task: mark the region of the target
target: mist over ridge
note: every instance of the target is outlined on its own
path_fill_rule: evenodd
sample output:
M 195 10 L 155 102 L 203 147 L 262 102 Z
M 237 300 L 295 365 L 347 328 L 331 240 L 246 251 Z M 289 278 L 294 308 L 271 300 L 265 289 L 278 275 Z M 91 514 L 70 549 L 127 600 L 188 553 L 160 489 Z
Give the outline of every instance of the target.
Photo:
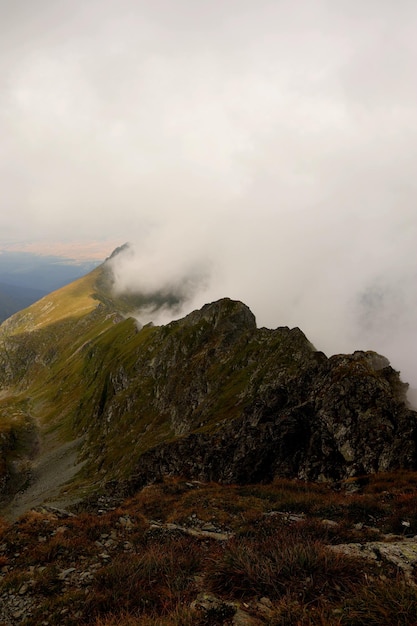
M 417 5 L 406 0 L 395 6 L 386 0 L 362 3 L 301 0 L 297 3 L 257 0 L 199 3 L 189 0 L 144 2 L 122 1 L 39 0 L 35 5 L 9 4 L 3 15 L 0 108 L 0 130 L 5 153 L 0 164 L 4 184 L 1 202 L 0 227 L 4 241 L 44 239 L 51 242 L 66 239 L 133 241 L 137 253 L 116 268 L 116 286 L 183 290 L 184 312 L 222 296 L 241 299 L 252 308 L 261 326 L 298 325 L 327 353 L 373 348 L 386 354 L 406 379 L 416 386 L 416 254 L 417 229 L 415 160 L 417 83 L 415 70 Z
M 167 323 L 184 315 L 208 302 L 227 296 L 245 302 L 256 315 L 258 325 L 273 328 L 283 325 L 299 326 L 316 346 L 328 354 L 371 349 L 386 355 L 412 386 L 417 386 L 416 346 L 417 342 L 414 312 L 417 308 L 416 273 L 413 268 L 413 240 L 410 236 L 400 251 L 395 240 L 402 238 L 403 216 L 394 215 L 382 226 L 371 214 L 359 216 L 353 222 L 348 211 L 342 220 L 318 210 L 314 217 L 307 211 L 289 212 L 285 215 L 275 215 L 259 210 L 255 216 L 223 216 L 206 222 L 204 226 L 189 219 L 186 231 L 171 224 L 160 225 L 137 242 L 131 242 L 127 253 L 118 255 L 111 261 L 116 292 L 132 291 L 177 293 L 182 303 L 173 310 L 147 311 L 139 316 L 141 322 Z

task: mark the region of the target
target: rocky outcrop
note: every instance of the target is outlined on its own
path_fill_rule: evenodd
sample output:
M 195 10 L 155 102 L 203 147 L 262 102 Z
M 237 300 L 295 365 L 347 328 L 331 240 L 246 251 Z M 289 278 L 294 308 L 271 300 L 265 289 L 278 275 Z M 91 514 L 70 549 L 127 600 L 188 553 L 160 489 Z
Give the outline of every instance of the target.
M 417 469 L 417 415 L 406 403 L 406 387 L 384 357 L 370 351 L 329 357 L 316 350 L 299 328 L 280 327 L 274 330 L 257 327 L 254 315 L 243 303 L 224 298 L 165 326 L 138 328 L 133 318 L 123 319 L 101 304 L 84 316 L 10 336 L 5 331 L 1 381 L 19 385 L 19 403 L 26 393 L 41 422 L 44 414 L 67 437 L 82 438 L 83 479 L 96 490 L 107 482 L 128 485 L 128 491 L 167 475 L 182 475 L 194 479 L 238 483 L 269 481 L 279 476 L 332 482 L 359 475 L 399 468 Z
M 416 585 L 415 577 L 415 573 L 417 565 L 417 542 L 415 538 L 403 538 L 402 537 L 388 537 L 389 541 L 380 541 L 344 544 L 340 544 L 330 547 L 334 551 L 352 557 L 365 559 L 376 562 L 381 566 L 385 563 L 393 564 L 397 570 L 403 574 L 405 579 L 409 585 Z
M 226 299 L 209 305 L 179 321 L 155 330 L 145 349 L 138 351 L 134 368 L 129 371 L 121 365 L 111 374 L 104 400 L 101 404 L 101 417 L 108 425 L 127 410 L 135 412 L 138 420 L 147 412 L 164 416 L 172 430 L 165 442 L 150 446 L 138 456 L 129 485 L 131 490 L 167 475 L 182 475 L 190 478 L 235 483 L 268 481 L 278 476 L 327 481 L 339 480 L 358 475 L 401 468 L 417 469 L 417 414 L 408 408 L 405 400 L 407 387 L 392 368 L 386 358 L 373 352 L 358 351 L 351 355 L 338 355 L 328 358 L 314 348 L 299 329 L 279 328 L 275 330 L 257 329 L 253 315 L 244 304 Z

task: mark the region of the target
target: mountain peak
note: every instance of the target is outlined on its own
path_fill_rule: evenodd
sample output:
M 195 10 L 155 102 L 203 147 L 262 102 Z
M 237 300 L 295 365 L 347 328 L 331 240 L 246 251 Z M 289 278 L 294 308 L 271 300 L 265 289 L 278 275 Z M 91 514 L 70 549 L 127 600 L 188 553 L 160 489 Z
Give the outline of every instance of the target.
M 238 328 L 246 330 L 256 329 L 256 318 L 249 308 L 241 302 L 227 298 L 223 298 L 214 302 L 206 304 L 200 309 L 192 312 L 185 317 L 182 321 L 183 324 L 192 325 L 197 324 L 202 321 L 206 321 L 215 328 L 225 330 L 234 328 Z
M 109 261 L 109 260 L 114 258 L 120 254 L 125 252 L 130 249 L 131 249 L 131 244 L 128 242 L 126 242 L 120 246 L 116 247 L 110 255 L 105 260 L 105 261 Z

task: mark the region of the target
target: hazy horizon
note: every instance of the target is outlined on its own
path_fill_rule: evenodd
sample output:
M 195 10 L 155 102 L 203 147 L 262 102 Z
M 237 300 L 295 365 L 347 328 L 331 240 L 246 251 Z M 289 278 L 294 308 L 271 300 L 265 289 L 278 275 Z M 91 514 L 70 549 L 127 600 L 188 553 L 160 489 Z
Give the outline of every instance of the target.
M 417 123 L 417 79 L 415 73 L 417 6 L 411 0 L 362 2 L 231 0 L 196 3 L 191 0 L 117 1 L 19 0 L 2 8 L 0 119 L 2 192 L 0 219 L 1 240 L 6 245 L 57 246 L 80 251 L 95 242 L 121 244 L 131 240 L 136 251 L 117 268 L 118 288 L 158 289 L 187 284 L 185 311 L 225 295 L 245 302 L 264 326 L 299 326 L 316 346 L 328 353 L 371 348 L 386 355 L 407 381 L 417 387 L 417 258 L 417 183 L 414 175 Z

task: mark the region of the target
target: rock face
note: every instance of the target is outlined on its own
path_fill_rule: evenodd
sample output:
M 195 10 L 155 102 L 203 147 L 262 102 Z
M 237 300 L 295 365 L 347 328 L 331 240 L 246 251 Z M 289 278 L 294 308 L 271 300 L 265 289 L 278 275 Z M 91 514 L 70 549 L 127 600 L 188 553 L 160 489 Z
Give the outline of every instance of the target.
M 126 411 L 134 412 L 139 420 L 146 412 L 164 417 L 171 429 L 165 441 L 148 447 L 137 458 L 129 481 L 132 489 L 166 475 L 182 475 L 194 479 L 241 483 L 267 481 L 277 476 L 296 477 L 309 480 L 338 480 L 358 475 L 401 468 L 417 469 L 417 414 L 407 408 L 405 400 L 406 387 L 385 358 L 373 352 L 356 352 L 352 355 L 338 355 L 328 358 L 314 348 L 299 329 L 279 328 L 275 330 L 257 329 L 254 316 L 243 303 L 225 299 L 206 306 L 179 321 L 154 330 L 147 345 L 137 352 L 135 364 L 129 371 L 119 365 L 112 373 L 99 414 L 110 429 Z
M 405 398 L 407 388 L 385 358 L 371 351 L 328 357 L 315 349 L 299 328 L 257 329 L 254 315 L 243 303 L 224 298 L 161 328 L 148 325 L 138 330 L 134 319 L 122 319 L 107 303 L 74 320 L 68 319 L 50 326 L 32 330 L 5 338 L 8 347 L 0 380 L 10 386 L 7 402 L 13 407 L 13 385 L 17 385 L 19 401 L 37 409 L 37 417 L 41 422 L 44 416 L 61 431 L 84 441 L 81 453 L 85 481 L 96 487 L 107 484 L 126 485 L 129 491 L 167 475 L 181 475 L 192 479 L 244 483 L 269 481 L 278 476 L 333 482 L 358 475 L 401 468 L 417 469 L 417 414 L 408 408 Z
M 416 414 L 406 408 L 398 393 L 400 386 L 397 373 L 387 366 L 377 372 L 370 364 L 372 354 L 356 352 L 353 356 L 335 356 L 328 360 L 318 355 L 315 367 L 311 362 L 299 380 L 284 381 L 282 376 L 260 386 L 249 406 L 245 407 L 240 416 L 222 425 L 212 434 L 196 432 L 169 444 L 160 446 L 144 455 L 137 467 L 136 484 L 147 482 L 164 474 L 180 474 L 199 479 L 243 483 L 270 480 L 277 476 L 296 477 L 309 480 L 338 480 L 358 475 L 401 468 L 416 469 Z

